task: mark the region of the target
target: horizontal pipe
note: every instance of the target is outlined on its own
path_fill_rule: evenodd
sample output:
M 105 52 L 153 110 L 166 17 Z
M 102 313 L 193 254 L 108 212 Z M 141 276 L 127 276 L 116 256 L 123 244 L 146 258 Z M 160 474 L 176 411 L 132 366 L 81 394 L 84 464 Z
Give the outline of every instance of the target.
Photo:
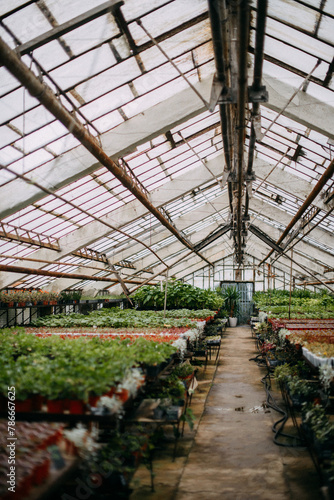
M 193 247 L 150 201 L 129 175 L 103 151 L 98 142 L 74 116 L 62 106 L 52 91 L 45 83 L 41 82 L 31 70 L 20 60 L 12 49 L 0 38 L 0 63 L 5 66 L 8 70 L 29 92 L 35 98 L 68 129 L 89 152 L 119 180 L 172 234 L 174 234 L 181 243 L 194 252 Z M 198 252 L 195 252 L 198 256 L 210 265 L 212 265 L 209 261 Z
M 94 269 L 96 271 L 104 271 L 109 270 L 106 268 L 92 266 L 81 263 L 71 263 L 59 261 L 54 261 L 43 259 L 39 259 L 26 257 L 22 257 L 5 254 L 0 254 L 0 258 L 7 259 L 25 261 L 40 263 L 44 263 L 46 264 L 62 266 L 79 267 Z M 81 258 L 86 258 L 88 257 L 81 256 Z
M 52 271 L 48 271 L 40 269 L 33 269 L 26 267 L 6 265 L 0 265 L 0 271 L 7 272 L 26 274 L 33 275 L 38 275 L 50 277 L 63 278 L 84 280 L 108 282 L 115 283 L 119 284 L 119 280 L 115 278 L 111 278 L 94 276 L 84 275 L 73 273 L 69 273 Z M 124 283 L 137 284 L 141 285 L 144 282 L 137 280 L 122 279 Z M 157 284 L 155 283 L 147 283 L 150 284 Z

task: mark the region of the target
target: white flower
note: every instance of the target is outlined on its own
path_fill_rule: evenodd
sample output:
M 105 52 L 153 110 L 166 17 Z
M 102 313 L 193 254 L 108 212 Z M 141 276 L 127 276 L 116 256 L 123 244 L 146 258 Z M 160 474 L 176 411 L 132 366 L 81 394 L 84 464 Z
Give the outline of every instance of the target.
M 75 428 L 69 430 L 65 429 L 63 433 L 66 438 L 73 443 L 78 450 L 79 455 L 83 458 L 94 451 L 98 448 L 97 440 L 98 436 L 98 428 L 93 428 L 91 432 L 80 423 L 78 423 Z
M 189 340 L 190 342 L 194 342 L 200 337 L 201 333 L 201 332 L 196 329 L 192 329 L 187 331 L 182 334 L 182 337 Z
M 123 404 L 121 400 L 114 395 L 112 397 L 104 396 L 102 396 L 99 400 L 97 404 L 98 407 L 104 407 L 108 409 L 109 409 L 112 414 L 121 414 L 123 411 Z
M 183 358 L 187 350 L 187 343 L 186 339 L 182 338 L 179 338 L 172 343 L 172 345 L 178 349 L 179 353 L 181 358 Z
M 319 379 L 325 391 L 327 391 L 330 387 L 331 381 L 333 380 L 334 376 L 334 371 L 330 364 L 322 364 L 319 368 Z
M 282 343 L 283 345 L 285 341 L 287 336 L 291 335 L 292 332 L 287 329 L 283 328 L 279 330 L 278 336 L 280 340 L 282 346 Z
M 134 397 L 137 393 L 138 387 L 143 384 L 145 377 L 141 370 L 137 368 L 132 368 L 134 369 L 130 370 L 120 384 L 118 384 L 117 390 L 121 390 L 124 389 L 128 391 L 130 395 L 130 396 Z
M 262 311 L 260 311 L 258 316 L 259 320 L 260 323 L 265 322 L 267 318 L 267 313 L 266 313 Z

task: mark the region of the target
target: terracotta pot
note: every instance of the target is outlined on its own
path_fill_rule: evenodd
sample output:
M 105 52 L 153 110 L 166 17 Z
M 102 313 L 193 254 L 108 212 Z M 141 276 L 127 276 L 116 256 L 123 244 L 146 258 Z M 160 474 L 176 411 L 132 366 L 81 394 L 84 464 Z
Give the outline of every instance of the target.
M 100 396 L 92 395 L 91 395 L 89 397 L 89 405 L 92 407 L 96 407 L 98 400 L 99 402 Z
M 67 398 L 65 398 L 61 401 L 63 401 L 63 411 L 64 411 L 68 410 L 69 412 L 70 406 L 70 402 L 71 400 Z
M 104 395 L 110 397 L 111 397 L 115 394 L 116 390 L 116 388 L 115 387 L 111 387 L 109 391 Z
M 70 403 L 69 408 L 70 414 L 84 414 L 85 410 L 85 404 L 83 401 L 79 400 L 70 400 Z
M 28 399 L 22 401 L 18 400 L 15 401 L 15 410 L 18 412 L 28 412 L 32 411 L 32 398 L 28 398 Z
M 57 399 L 59 400 L 48 400 L 47 403 L 47 409 L 48 413 L 52 413 L 59 414 L 63 413 L 63 400 Z
M 35 411 L 40 411 L 42 410 L 43 400 L 43 396 L 42 396 L 38 394 L 34 394 L 31 399 L 32 399 L 32 410 Z

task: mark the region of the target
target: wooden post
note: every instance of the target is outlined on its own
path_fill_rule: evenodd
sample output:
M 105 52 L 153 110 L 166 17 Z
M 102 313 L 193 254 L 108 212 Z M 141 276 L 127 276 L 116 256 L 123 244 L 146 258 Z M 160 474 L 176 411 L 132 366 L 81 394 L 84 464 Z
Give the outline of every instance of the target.
M 167 298 L 168 281 L 168 270 L 167 268 L 166 275 L 166 279 L 165 290 L 164 307 L 164 319 L 166 315 Z
M 292 275 L 293 253 L 293 249 L 291 249 L 291 258 L 290 275 L 290 286 L 289 303 L 289 308 L 288 317 L 290 320 L 291 314 L 291 305 L 292 287 Z

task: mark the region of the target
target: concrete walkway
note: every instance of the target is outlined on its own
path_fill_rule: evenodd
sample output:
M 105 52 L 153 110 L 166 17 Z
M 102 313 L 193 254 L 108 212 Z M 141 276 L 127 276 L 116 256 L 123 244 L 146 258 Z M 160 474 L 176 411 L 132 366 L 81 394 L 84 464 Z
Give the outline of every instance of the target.
M 263 407 L 266 397 L 261 378 L 266 374 L 265 370 L 249 359 L 255 356 L 255 345 L 249 326 L 232 328 L 228 328 L 223 340 L 220 361 L 195 438 L 179 483 L 175 500 L 283 500 L 288 499 L 321 500 L 319 480 L 307 451 L 294 448 L 281 448 L 273 443 L 272 424 L 281 417 L 276 411 Z

